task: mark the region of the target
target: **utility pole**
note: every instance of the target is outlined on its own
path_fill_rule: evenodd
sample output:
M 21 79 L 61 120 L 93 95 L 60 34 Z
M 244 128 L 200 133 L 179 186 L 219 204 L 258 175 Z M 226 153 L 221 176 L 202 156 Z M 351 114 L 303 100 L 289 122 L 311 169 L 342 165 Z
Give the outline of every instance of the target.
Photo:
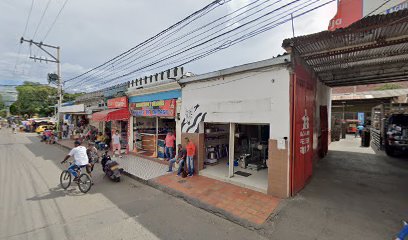
M 42 43 L 44 42 L 36 42 L 32 40 L 27 40 L 22 37 L 21 36 L 20 43 L 21 44 L 25 42 L 26 42 L 30 44 L 30 46 L 35 45 L 49 56 L 51 57 L 51 59 L 43 58 L 42 57 L 30 56 L 29 58 L 34 60 L 35 61 L 37 60 L 47 62 L 53 62 L 57 64 L 57 71 L 58 79 L 57 83 L 58 91 L 58 107 L 57 118 L 58 128 L 60 131 L 61 124 L 60 109 L 61 109 L 63 97 L 62 92 L 62 88 L 63 82 L 61 76 L 61 70 L 60 51 L 60 47 L 58 46 L 54 46 L 47 44 Z M 55 49 L 56 53 L 54 53 L 54 54 L 47 50 L 47 48 L 50 49 Z

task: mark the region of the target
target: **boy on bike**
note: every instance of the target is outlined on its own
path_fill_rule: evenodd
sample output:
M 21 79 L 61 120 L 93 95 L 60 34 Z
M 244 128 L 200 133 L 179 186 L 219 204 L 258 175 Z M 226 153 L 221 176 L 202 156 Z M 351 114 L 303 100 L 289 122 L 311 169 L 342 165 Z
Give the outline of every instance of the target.
M 77 140 L 77 141 L 74 142 L 74 146 L 75 146 L 64 159 L 61 163 L 61 164 L 68 160 L 71 157 L 75 158 L 74 159 L 74 164 L 69 167 L 68 170 L 74 177 L 74 181 L 78 181 L 78 176 L 77 169 L 79 168 L 88 166 L 89 162 L 89 160 L 87 154 L 87 149 L 83 146 L 81 146 L 81 142 Z

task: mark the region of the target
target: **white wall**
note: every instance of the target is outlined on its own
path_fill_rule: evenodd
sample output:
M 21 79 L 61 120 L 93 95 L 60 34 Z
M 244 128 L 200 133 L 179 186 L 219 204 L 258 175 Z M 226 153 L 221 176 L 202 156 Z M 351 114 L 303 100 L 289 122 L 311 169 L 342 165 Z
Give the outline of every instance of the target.
M 316 104 L 315 111 L 314 124 L 313 145 L 313 149 L 316 149 L 318 146 L 318 138 L 321 134 L 320 125 L 320 106 L 325 105 L 327 106 L 328 110 L 328 128 L 330 132 L 331 126 L 330 122 L 331 116 L 331 88 L 323 84 L 319 81 L 317 82 L 316 93 Z
M 288 70 L 283 66 L 274 66 L 267 69 L 258 69 L 217 78 L 210 81 L 201 81 L 189 83 L 182 89 L 182 98 L 181 121 L 187 123 L 182 129 L 183 132 L 195 132 L 203 115 L 206 113 L 204 122 L 214 122 L 255 123 L 270 124 L 270 139 L 276 139 L 290 136 L 290 121 L 289 90 L 290 75 Z M 193 120 L 198 116 L 197 121 Z M 194 126 L 188 130 L 189 126 Z

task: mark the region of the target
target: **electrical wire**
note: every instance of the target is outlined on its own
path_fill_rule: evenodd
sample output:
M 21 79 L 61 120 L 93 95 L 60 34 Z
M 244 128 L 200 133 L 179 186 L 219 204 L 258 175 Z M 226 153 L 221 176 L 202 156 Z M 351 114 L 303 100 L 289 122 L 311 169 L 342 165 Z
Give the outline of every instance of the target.
M 192 44 L 190 44 L 183 48 L 181 49 L 187 49 L 184 52 L 188 51 L 199 46 L 208 42 L 214 40 L 214 39 L 229 33 L 235 30 L 252 23 L 256 21 L 261 18 L 271 14 L 283 8 L 299 1 L 301 0 L 295 0 L 291 2 L 271 11 L 270 12 L 250 21 L 235 28 L 220 35 L 216 37 L 194 46 L 193 46 L 197 41 L 196 41 Z M 211 36 L 224 30 L 235 24 L 236 22 L 233 24 L 231 24 L 216 32 L 210 35 Z M 116 78 L 118 78 L 128 76 L 128 75 L 133 73 L 134 72 L 129 72 L 131 73 L 121 75 Z M 201 41 L 208 38 L 208 36 L 207 36 L 197 40 Z M 167 54 L 165 59 L 166 59 L 173 56 L 171 54 Z M 282 1 L 280 0 L 276 1 L 274 2 L 276 3 Z M 155 57 L 161 54 L 157 54 L 152 57 Z M 169 49 L 168 50 L 176 48 L 177 46 Z M 144 62 L 147 59 L 143 59 Z M 125 69 L 129 69 L 129 67 Z M 175 52 L 171 53 L 174 54 Z M 147 58 L 149 59 L 153 58 L 151 57 L 152 58 Z
M 93 82 L 99 84 L 114 83 L 115 81 L 128 76 L 138 71 L 152 67 L 152 66 L 170 59 L 172 57 L 174 57 L 186 52 L 199 46 L 201 46 L 214 40 L 218 38 L 234 31 L 252 23 L 254 23 L 263 17 L 267 16 L 271 14 L 271 12 L 263 15 L 237 27 L 208 40 L 196 45 L 191 48 L 187 48 L 187 51 L 184 51 L 167 55 L 168 57 L 163 58 L 155 62 L 145 65 L 142 67 L 112 79 L 105 80 L 104 82 Z M 292 19 L 289 17 L 287 19 L 271 26 L 269 25 L 272 23 L 267 23 L 265 26 L 259 27 L 255 30 L 251 32 L 245 34 L 239 38 L 237 38 L 232 41 L 223 44 L 213 49 L 202 52 L 196 56 L 192 56 L 186 63 L 192 62 L 207 56 L 236 44 L 275 27 L 280 25 Z M 302 13 L 293 17 L 299 17 L 318 8 L 328 4 L 335 0 L 331 0 L 327 2 L 312 9 L 306 11 Z M 278 9 L 282 9 L 288 6 L 287 4 Z M 293 13 L 290 13 L 285 16 L 289 16 Z M 297 2 L 296 0 L 291 3 Z M 313 3 L 315 3 L 320 0 L 318 0 Z M 163 65 L 168 65 L 167 63 Z
M 185 18 L 157 34 L 141 43 L 130 49 L 107 61 L 77 76 L 67 80 L 64 82 L 68 82 L 78 78 L 87 74 L 97 69 L 110 63 L 115 60 L 125 56 L 139 47 L 144 45 L 147 43 L 152 41 L 158 37 L 171 30 L 184 22 L 202 12 L 215 5 L 221 6 L 227 2 L 232 1 L 230 0 L 215 0 L 201 9 L 191 14 Z
M 371 12 L 364 17 L 367 17 L 371 15 L 385 5 L 391 1 L 392 0 L 388 0 L 386 1 L 378 6 L 378 7 Z
M 34 3 L 34 0 L 32 0 L 31 3 L 31 4 L 28 15 L 26 21 L 24 29 L 22 36 L 23 37 L 24 37 L 27 31 L 28 27 L 28 25 L 31 15 Z M 17 67 L 19 64 L 20 59 L 21 47 L 22 44 L 20 43 L 19 45 L 17 57 L 14 69 L 14 74 L 16 74 L 17 68 Z
M 256 26 L 252 26 L 239 32 L 220 40 L 208 46 L 201 49 L 195 51 L 185 56 L 179 58 L 179 59 L 184 60 L 189 57 L 191 57 L 188 55 L 192 55 L 192 57 L 194 57 L 200 55 L 201 53 L 197 55 L 193 55 L 198 52 L 199 52 L 204 49 L 215 45 L 222 44 L 214 49 L 225 49 L 230 43 L 231 45 L 231 40 L 228 40 L 231 37 L 234 36 L 241 34 L 241 33 L 246 31 L 253 27 L 257 27 Z M 312 4 L 320 0 L 307 0 L 307 1 L 297 6 L 295 6 L 287 11 L 294 10 L 291 14 L 302 9 L 303 7 L 312 1 L 315 1 Z M 257 23 L 257 25 L 273 19 L 281 17 L 282 13 L 278 15 L 274 16 L 263 21 L 259 23 Z M 176 61 L 171 63 L 179 62 L 181 62 L 176 60 Z M 273 23 L 277 21 L 278 20 L 276 20 L 272 22 Z M 150 69 L 146 71 L 153 70 L 151 69 Z M 267 23 L 270 24 L 272 24 L 271 23 Z
M 41 18 L 40 16 L 40 20 L 36 28 L 33 36 L 32 39 L 34 39 L 37 33 L 42 22 L 44 17 L 51 2 L 51 0 L 48 0 L 47 4 L 43 12 Z
M 169 42 L 167 40 L 166 36 L 161 37 L 161 39 L 165 39 L 165 41 L 158 40 L 154 43 L 151 44 L 127 57 L 117 61 L 118 65 L 131 58 L 139 56 L 138 54 L 142 54 L 147 52 L 152 54 L 156 50 L 163 46 L 167 46 L 176 42 L 188 36 L 189 37 L 188 41 L 190 41 L 199 35 L 197 35 L 192 37 L 191 34 L 197 33 L 201 30 L 217 22 L 222 19 L 234 14 L 240 10 L 244 9 L 249 6 L 259 1 L 260 0 L 256 0 L 251 2 L 251 3 L 240 8 L 236 10 L 205 25 L 184 34 Z M 270 0 L 266 1 L 261 3 L 241 13 L 226 21 L 222 22 L 208 30 L 203 33 L 205 33 L 217 27 L 222 25 L 243 14 L 248 12 L 253 9 L 269 1 L 271 1 Z M 102 70 L 99 70 L 100 74 L 96 74 L 99 72 L 91 73 L 88 77 L 94 76 L 97 78 L 104 74 L 103 68 Z M 112 67 L 117 71 L 130 64 L 131 62 L 118 66 L 114 67 L 112 64 Z M 180 29 L 174 33 L 172 32 L 166 35 L 174 34 L 177 33 Z M 179 44 L 185 43 L 187 41 L 180 43 Z M 271 5 L 264 7 L 266 8 Z M 152 47 L 154 48 L 147 48 Z M 108 68 L 109 66 L 105 67 Z
M 197 44 L 190 44 L 180 50 L 184 50 L 178 53 L 175 51 L 165 56 L 164 58 L 150 64 L 146 65 L 148 67 L 158 63 L 181 54 L 182 53 L 189 51 L 198 47 L 202 45 L 210 42 L 220 37 L 221 37 L 246 26 L 260 20 L 261 19 L 287 7 L 295 3 L 301 1 L 299 0 L 295 0 L 291 2 L 277 8 L 250 21 L 240 25 L 232 29 L 222 33 L 212 38 L 208 39 L 207 39 L 208 37 L 201 38 L 199 41 L 206 39 L 204 42 Z M 140 68 L 135 70 L 134 70 L 127 73 L 108 80 L 112 81 L 117 79 L 120 78 L 128 76 L 140 70 Z M 154 57 L 158 55 L 157 53 L 156 55 L 152 57 Z M 150 59 L 152 58 L 147 58 Z
M 69 0 L 65 0 L 63 4 L 58 13 L 54 19 L 50 27 L 46 33 L 42 41 L 43 43 L 53 28 L 56 23 L 57 20 L 61 14 L 66 5 L 68 1 Z

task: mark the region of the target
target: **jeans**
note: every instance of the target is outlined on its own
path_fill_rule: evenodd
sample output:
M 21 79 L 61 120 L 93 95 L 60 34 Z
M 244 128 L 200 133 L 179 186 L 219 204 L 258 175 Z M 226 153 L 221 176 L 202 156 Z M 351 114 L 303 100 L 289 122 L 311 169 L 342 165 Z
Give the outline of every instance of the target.
M 173 152 L 174 148 L 172 147 L 167 147 L 166 145 L 165 150 L 165 157 L 168 159 L 172 159 L 173 157 Z
M 78 174 L 76 170 L 77 169 L 79 168 L 77 165 L 73 164 L 68 168 L 68 170 L 74 177 L 78 177 Z
M 179 166 L 178 173 L 176 174 L 180 175 L 183 169 L 184 165 L 184 160 L 180 160 L 179 162 Z M 169 171 L 172 171 L 173 164 L 176 162 L 176 158 L 172 159 L 169 162 Z
M 189 175 L 193 175 L 194 171 L 194 165 L 193 156 L 187 156 L 187 160 L 188 172 Z

